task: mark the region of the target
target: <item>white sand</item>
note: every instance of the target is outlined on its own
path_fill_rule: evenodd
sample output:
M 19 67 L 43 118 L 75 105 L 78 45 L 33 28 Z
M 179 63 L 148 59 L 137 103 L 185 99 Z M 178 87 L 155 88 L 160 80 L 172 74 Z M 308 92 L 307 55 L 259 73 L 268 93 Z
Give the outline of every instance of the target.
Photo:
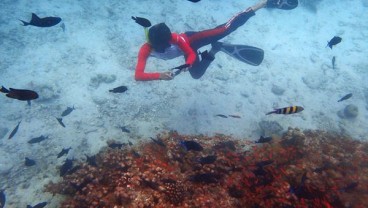
M 6 87 L 33 89 L 40 89 L 40 99 L 28 107 L 26 103 L 0 96 L 0 125 L 10 131 L 0 141 L 0 189 L 6 189 L 8 207 L 22 207 L 48 200 L 54 208 L 59 199 L 42 192 L 44 183 L 59 180 L 57 166 L 61 165 L 66 158 L 56 159 L 56 155 L 62 148 L 73 147 L 68 158 L 84 159 L 86 154 L 95 154 L 111 139 L 136 142 L 165 130 L 175 130 L 187 134 L 207 134 L 222 133 L 255 140 L 260 134 L 259 121 L 277 121 L 285 130 L 290 126 L 305 129 L 321 129 L 349 134 L 358 139 L 366 139 L 367 125 L 368 92 L 365 86 L 368 78 L 367 42 L 368 34 L 368 14 L 361 0 L 341 1 L 333 4 L 329 1 L 322 1 L 315 14 L 302 7 L 291 11 L 261 10 L 248 23 L 223 40 L 230 43 L 252 45 L 265 50 L 265 61 L 258 67 L 249 66 L 221 52 L 216 55 L 216 59 L 202 78 L 198 80 L 193 80 L 187 72 L 169 81 L 135 82 L 134 75 L 137 53 L 145 39 L 143 30 L 131 20 L 130 16 L 142 16 L 150 19 L 152 23 L 165 22 L 176 32 L 208 29 L 225 22 L 234 14 L 256 2 L 205 0 L 195 4 L 187 1 L 127 1 L 87 2 L 71 1 L 28 1 L 22 2 L 2 1 L 0 20 L 0 84 Z M 62 16 L 66 29 L 64 33 L 59 26 L 49 28 L 21 27 L 18 19 L 29 20 L 32 12 L 42 16 Z M 146 71 L 163 71 L 183 63 L 183 57 L 167 62 L 150 58 Z M 296 115 L 264 115 L 274 108 L 291 106 L 300 104 L 306 110 Z M 354 119 L 342 119 L 336 113 L 349 104 L 357 105 L 360 114 Z M 66 128 L 61 127 L 56 120 L 67 106 L 73 106 L 77 109 L 63 119 Z M 332 50 L 326 47 L 327 41 L 335 35 L 341 36 L 344 40 Z M 100 74 L 116 81 L 91 86 L 91 80 Z M 38 144 L 29 145 L 26 141 L 41 135 L 47 135 L 51 138 Z M 108 90 L 121 85 L 127 85 L 129 90 L 122 94 L 111 94 Z M 37 166 L 24 168 L 24 160 L 26 156 L 36 160 Z M 21 124 L 17 133 L 11 141 L 6 138 L 21 119 Z M 242 119 L 215 117 L 216 114 L 239 114 Z M 276 95 L 270 90 L 275 85 L 285 90 L 284 95 Z M 351 99 L 338 103 L 338 99 L 350 92 L 354 94 Z M 331 69 L 331 58 L 336 55 L 337 70 Z M 130 134 L 121 132 L 120 125 L 132 130 Z

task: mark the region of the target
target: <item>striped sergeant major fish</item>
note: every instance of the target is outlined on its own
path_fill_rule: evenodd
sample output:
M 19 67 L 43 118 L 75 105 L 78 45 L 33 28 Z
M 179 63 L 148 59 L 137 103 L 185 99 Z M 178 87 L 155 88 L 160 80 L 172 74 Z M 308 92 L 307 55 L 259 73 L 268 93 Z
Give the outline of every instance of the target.
M 304 108 L 300 106 L 292 106 L 288 107 L 276 109 L 273 111 L 266 113 L 266 115 L 273 114 L 292 114 L 300 112 L 304 110 Z

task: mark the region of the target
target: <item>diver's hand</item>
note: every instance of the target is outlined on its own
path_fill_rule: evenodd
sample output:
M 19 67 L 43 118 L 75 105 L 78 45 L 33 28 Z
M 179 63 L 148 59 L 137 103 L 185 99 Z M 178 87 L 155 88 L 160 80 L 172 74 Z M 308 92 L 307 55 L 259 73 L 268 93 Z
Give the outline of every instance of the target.
M 191 66 L 191 65 L 188 64 L 187 67 L 183 68 L 182 70 L 183 72 L 187 72 Z
M 160 73 L 160 79 L 163 80 L 170 80 L 174 78 L 172 73 L 173 72 L 170 71 L 166 72 Z

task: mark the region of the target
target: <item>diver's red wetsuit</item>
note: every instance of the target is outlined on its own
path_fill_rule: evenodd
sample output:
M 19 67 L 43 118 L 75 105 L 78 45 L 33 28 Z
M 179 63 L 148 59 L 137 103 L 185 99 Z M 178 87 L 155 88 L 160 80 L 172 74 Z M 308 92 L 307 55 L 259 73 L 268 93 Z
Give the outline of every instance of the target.
M 144 72 L 146 62 L 152 51 L 152 49 L 149 43 L 145 43 L 140 49 L 138 56 L 138 62 L 136 68 L 135 75 L 135 79 L 138 80 L 144 81 L 145 80 L 155 80 L 159 79 L 160 75 L 160 73 L 148 73 Z M 193 50 L 189 44 L 188 38 L 187 38 L 185 34 L 180 34 L 172 33 L 171 38 L 170 44 L 173 45 L 173 44 L 178 46 L 184 54 L 187 58 L 186 59 L 186 64 L 194 65 L 193 64 L 196 59 L 196 54 Z M 164 60 L 164 57 L 160 57 L 158 58 L 163 58 Z M 183 54 L 178 54 L 179 56 Z M 174 58 L 178 56 L 173 57 Z
M 195 52 L 201 47 L 216 42 L 229 34 L 245 23 L 249 18 L 255 15 L 255 13 L 250 7 L 234 16 L 226 23 L 215 28 L 198 32 L 188 32 L 180 34 L 172 33 L 171 42 L 170 40 L 171 46 L 162 53 L 155 52 L 151 47 L 149 43 L 145 43 L 140 49 L 138 56 L 138 60 L 135 72 L 135 79 L 140 81 L 153 80 L 158 80 L 160 77 L 160 73 L 148 73 L 144 72 L 148 57 L 151 56 L 162 59 L 172 59 L 184 55 L 186 59 L 186 64 L 190 64 L 189 72 L 193 78 L 198 79 L 203 75 L 212 60 L 204 60 L 199 61 L 198 54 Z

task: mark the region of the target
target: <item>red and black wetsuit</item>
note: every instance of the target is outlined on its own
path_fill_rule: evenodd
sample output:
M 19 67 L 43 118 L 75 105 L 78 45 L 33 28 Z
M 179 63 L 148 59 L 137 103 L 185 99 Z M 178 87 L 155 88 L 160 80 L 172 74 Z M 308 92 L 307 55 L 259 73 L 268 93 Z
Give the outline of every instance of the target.
M 191 65 L 189 71 L 192 77 L 196 79 L 200 78 L 205 72 L 212 60 L 203 59 L 200 61 L 196 52 L 201 47 L 215 42 L 225 37 L 242 25 L 251 17 L 255 15 L 255 13 L 250 7 L 234 16 L 227 22 L 215 28 L 197 32 L 191 31 L 180 34 L 172 33 L 171 42 L 170 40 L 171 46 L 162 53 L 155 52 L 151 47 L 149 43 L 145 43 L 140 49 L 138 56 L 138 60 L 135 72 L 135 79 L 142 81 L 159 79 L 160 75 L 159 73 L 148 73 L 144 71 L 148 57 L 151 56 L 163 59 L 172 59 L 182 55 L 184 55 L 186 59 L 186 63 Z

